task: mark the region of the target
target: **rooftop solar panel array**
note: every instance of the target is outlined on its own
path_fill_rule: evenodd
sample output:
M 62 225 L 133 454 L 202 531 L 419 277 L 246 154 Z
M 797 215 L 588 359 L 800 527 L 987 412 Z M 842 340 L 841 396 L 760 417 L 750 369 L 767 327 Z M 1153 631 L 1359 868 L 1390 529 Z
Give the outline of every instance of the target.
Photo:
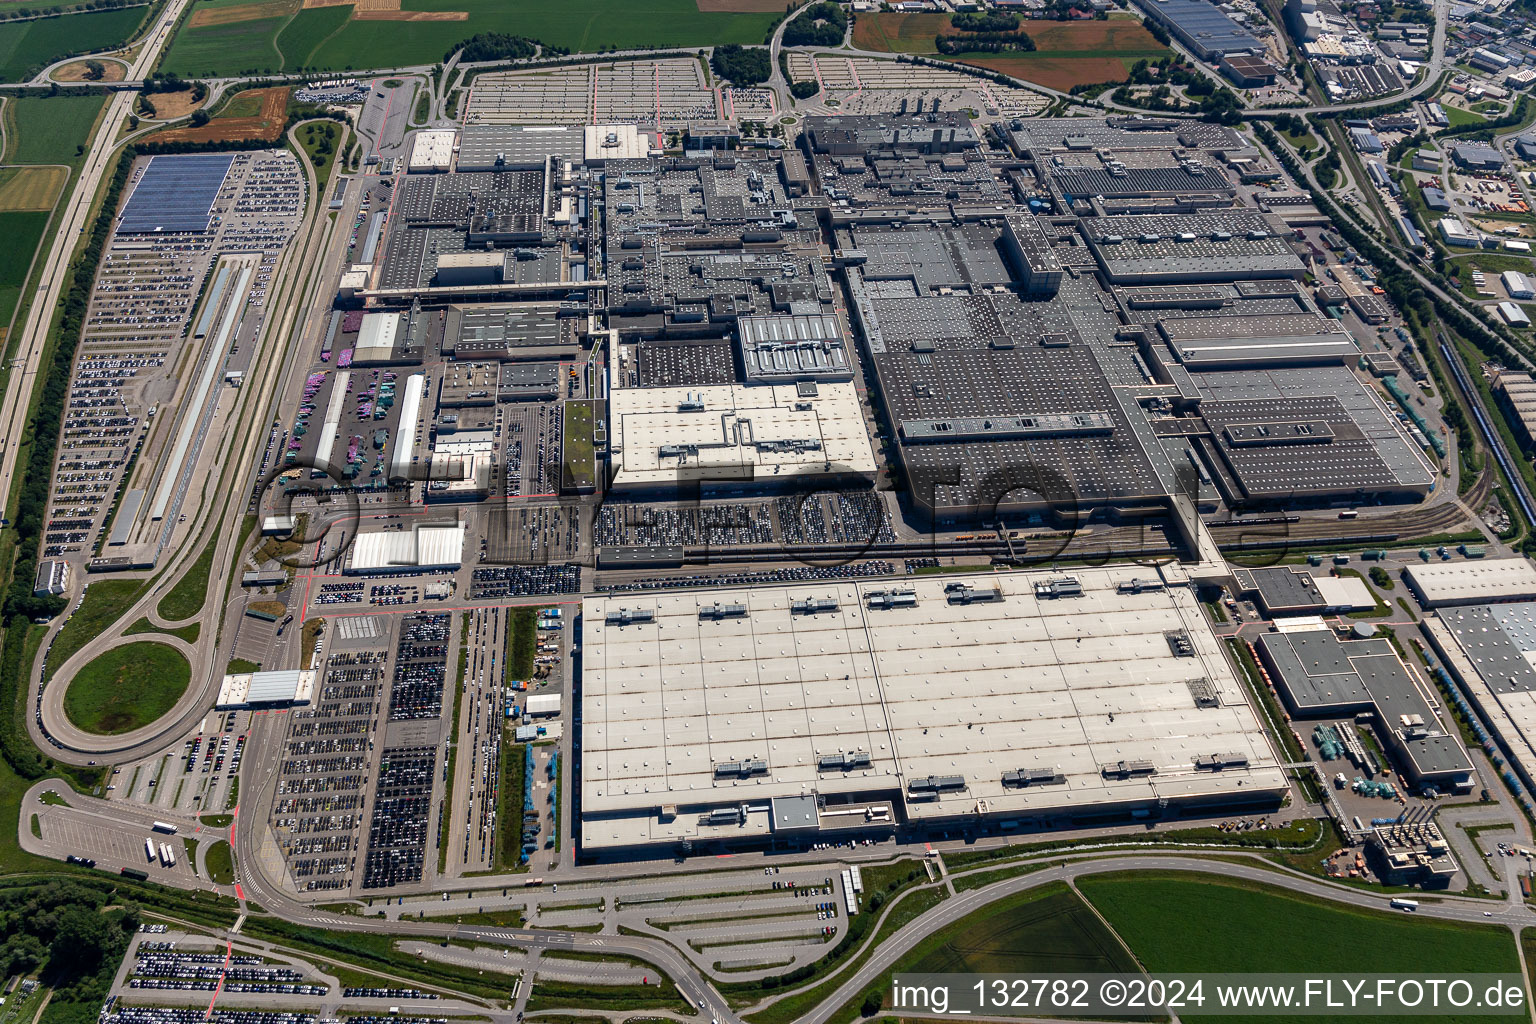
M 200 154 L 152 158 L 125 205 L 118 230 L 120 234 L 202 232 L 209 228 L 212 207 L 234 159 L 233 154 Z

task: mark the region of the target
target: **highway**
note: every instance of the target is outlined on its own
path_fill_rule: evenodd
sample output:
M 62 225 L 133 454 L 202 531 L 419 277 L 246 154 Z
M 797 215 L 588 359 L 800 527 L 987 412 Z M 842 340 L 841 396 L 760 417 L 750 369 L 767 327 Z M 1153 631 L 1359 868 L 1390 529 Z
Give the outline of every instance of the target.
M 27 312 L 5 392 L 0 401 L 0 495 L 9 495 L 31 400 L 54 313 L 67 285 L 69 263 L 77 245 L 88 226 L 92 202 L 113 161 L 119 128 L 129 113 L 137 94 L 130 92 L 113 92 L 72 191 L 55 228 L 46 259 L 42 262 L 39 284 Z M 154 66 L 162 50 L 169 43 L 181 12 L 192 0 L 170 0 L 141 43 L 141 48 L 128 73 L 129 79 L 142 79 Z
M 308 207 L 271 287 L 273 313 L 262 326 L 252 375 L 242 390 L 240 406 L 220 440 L 220 450 L 202 455 L 210 465 L 208 500 L 200 502 L 180 548 L 165 564 L 171 568 L 108 630 L 86 643 L 68 662 L 49 666 L 49 685 L 42 691 L 35 714 L 26 718 L 33 740 L 56 759 L 79 764 L 107 758 L 123 763 L 153 755 L 189 732 L 211 707 L 232 651 L 234 630 L 218 635 L 229 579 L 224 568 L 235 564 L 236 529 L 267 438 L 265 428 L 276 414 L 279 398 L 300 371 L 295 341 L 305 334 L 295 328 L 325 311 L 323 288 L 329 279 L 318 268 L 339 266 L 338 246 L 344 252 L 346 233 L 331 216 L 307 160 L 301 162 L 307 178 Z M 193 646 L 167 633 L 163 639 L 186 655 L 192 667 L 191 685 L 172 711 L 144 728 L 117 736 L 98 736 L 75 728 L 63 712 L 63 693 L 75 670 L 108 649 L 135 639 L 121 632 L 142 615 L 158 626 L 168 626 L 157 613 L 158 602 L 199 555 L 211 529 L 217 538 L 209 596 L 194 620 L 201 625 L 199 642 Z M 36 693 L 43 679 L 42 660 L 30 667 L 29 690 Z M 61 617 L 53 622 L 54 637 L 67 619 Z M 337 146 L 347 144 L 344 132 Z

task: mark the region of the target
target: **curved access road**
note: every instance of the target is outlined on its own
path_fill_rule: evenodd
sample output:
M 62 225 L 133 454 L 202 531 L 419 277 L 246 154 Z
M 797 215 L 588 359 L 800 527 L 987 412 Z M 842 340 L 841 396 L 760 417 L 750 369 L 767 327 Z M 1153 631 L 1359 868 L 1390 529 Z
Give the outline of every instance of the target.
M 29 668 L 37 708 L 27 721 L 33 740 L 56 759 L 81 765 L 104 757 L 124 762 L 156 754 L 191 730 L 214 703 L 233 645 L 233 629 L 220 636 L 231 572 L 238 572 L 239 516 L 244 513 L 242 498 L 261 456 L 280 383 L 294 372 L 294 323 L 316 305 L 320 276 L 313 271 L 326 263 L 322 254 L 340 237 L 319 190 L 319 181 L 307 159 L 299 160 L 306 177 L 308 206 L 271 287 L 274 315 L 265 320 L 253 365 L 260 368 L 242 391 L 246 399 L 226 433 L 227 447 L 210 471 L 214 485 L 211 500 L 202 503 L 169 568 L 105 632 L 86 643 L 66 663 L 50 666 L 49 681 L 44 687 L 44 659 Z M 193 672 L 188 690 L 169 713 L 143 728 L 118 736 L 101 736 L 78 729 L 65 715 L 62 702 L 70 679 L 89 660 L 122 643 L 146 639 L 163 640 L 188 657 Z M 199 624 L 199 640 L 191 645 L 165 634 L 122 635 L 122 631 L 142 616 L 162 625 L 157 604 L 196 560 L 212 536 L 215 549 L 205 599 L 198 613 L 177 625 Z M 66 619 L 55 621 L 55 638 Z M 348 141 L 344 130 L 337 149 Z
M 70 259 L 88 224 L 91 208 L 118 143 L 118 130 L 130 111 L 137 94 L 119 90 L 112 93 L 70 195 L 53 230 L 52 239 L 23 325 L 4 395 L 0 397 L 0 496 L 9 495 L 17 466 L 16 462 L 53 315 L 64 291 Z M 192 0 L 170 0 L 142 41 L 138 57 L 132 63 L 126 76 L 134 81 L 146 77 L 169 42 L 182 11 Z
M 259 812 L 241 816 L 237 807 L 232 839 L 235 848 L 239 899 L 259 902 L 266 912 L 304 926 L 350 931 L 370 931 L 405 937 L 428 937 L 444 942 L 497 944 L 540 950 L 572 949 L 629 955 L 662 967 L 685 995 L 712 1018 L 727 1024 L 742 1024 L 740 1013 L 732 1010 L 696 966 L 667 941 L 651 937 L 474 926 L 406 919 L 388 920 L 337 914 L 300 902 L 293 891 L 267 875 L 264 865 L 275 861 L 264 816 Z M 971 891 L 958 893 L 893 933 L 817 1009 L 799 1019 L 807 1024 L 823 1024 L 842 1006 L 882 979 L 896 961 L 928 936 L 1000 898 L 1054 882 L 1072 882 L 1087 875 L 1134 870 L 1158 870 L 1219 873 L 1365 909 L 1388 911 L 1390 896 L 1355 889 L 1267 865 L 1253 855 L 1226 856 L 1219 862 L 1191 855 L 1107 852 L 1073 859 Z M 1489 901 L 1447 896 L 1436 902 L 1422 901 L 1419 915 L 1438 919 L 1488 923 L 1488 915 L 1515 931 L 1536 921 L 1536 914 L 1522 903 Z M 243 778 L 242 804 L 258 808 L 269 806 L 277 775 L 271 765 L 259 769 L 252 763 Z M 265 732 L 283 727 L 281 716 L 263 716 L 252 723 L 251 749 L 268 749 L 274 737 Z M 891 914 L 900 900 L 887 904 L 883 914 Z M 1060 861 L 1060 851 L 1039 860 Z M 997 870 L 995 864 L 974 871 Z

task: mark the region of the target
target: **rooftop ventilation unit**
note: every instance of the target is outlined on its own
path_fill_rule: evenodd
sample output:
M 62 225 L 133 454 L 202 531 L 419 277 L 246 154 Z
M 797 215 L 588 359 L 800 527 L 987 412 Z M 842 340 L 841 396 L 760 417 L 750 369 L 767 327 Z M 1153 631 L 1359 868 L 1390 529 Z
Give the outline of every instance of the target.
M 1122 780 L 1143 777 L 1147 777 L 1157 774 L 1157 769 L 1152 762 L 1144 760 L 1123 760 L 1101 766 L 1101 773 L 1105 778 Z
M 1067 777 L 1057 769 L 1051 768 L 1037 768 L 1003 772 L 1001 779 L 1004 788 L 1026 788 L 1032 786 L 1055 785 L 1065 784 Z
M 719 620 L 729 618 L 738 618 L 747 616 L 747 610 L 744 604 L 736 603 L 724 604 L 717 602 L 710 605 L 704 606 L 699 609 L 699 618 Z
M 699 825 L 721 826 L 728 825 L 740 825 L 745 819 L 744 807 L 739 806 L 713 809 L 700 816 Z
M 1035 584 L 1035 596 L 1040 599 L 1053 599 L 1082 596 L 1083 590 L 1081 583 L 1075 578 L 1069 577 L 1060 578 Z
M 946 587 L 946 600 L 953 605 L 966 605 L 974 603 L 997 603 L 1003 601 L 1003 595 L 1000 588 L 983 590 L 963 584 L 953 584 Z
M 762 759 L 750 759 L 738 762 L 733 761 L 720 763 L 714 766 L 714 778 L 719 779 L 748 778 L 768 775 L 768 767 L 766 761 Z
M 844 772 L 872 767 L 872 760 L 870 754 L 864 751 L 853 751 L 841 753 L 822 755 L 818 757 L 817 766 L 819 772 Z
M 932 776 L 910 780 L 908 784 L 908 797 L 915 800 L 933 800 L 946 793 L 963 791 L 966 787 L 964 776 L 949 775 L 945 776 Z
M 890 609 L 916 606 L 917 600 L 915 592 L 910 589 L 894 589 L 890 591 L 876 591 L 868 594 L 868 607 L 872 609 Z
M 1192 762 L 1197 770 L 1218 771 L 1229 768 L 1246 768 L 1249 764 L 1249 758 L 1244 754 L 1233 752 L 1198 756 Z
M 837 600 L 830 598 L 810 598 L 801 600 L 795 600 L 791 602 L 791 610 L 793 614 L 810 615 L 836 611 L 839 606 Z
M 655 617 L 654 611 L 650 609 L 635 609 L 621 608 L 615 611 L 609 611 L 605 617 L 605 624 L 622 626 L 632 624 L 653 622 Z

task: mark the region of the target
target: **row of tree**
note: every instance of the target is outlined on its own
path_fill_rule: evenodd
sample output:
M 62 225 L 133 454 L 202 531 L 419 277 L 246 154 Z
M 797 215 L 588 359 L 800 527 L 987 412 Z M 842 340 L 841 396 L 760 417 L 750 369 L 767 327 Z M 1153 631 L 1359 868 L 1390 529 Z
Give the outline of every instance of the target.
M 838 46 L 842 44 L 848 23 L 848 15 L 841 5 L 830 0 L 823 0 L 806 7 L 785 27 L 782 43 L 788 46 Z
M 737 87 L 752 87 L 766 82 L 771 76 L 772 68 L 768 49 L 760 47 L 744 47 L 738 44 L 728 44 L 715 48 L 710 64 L 716 76 L 728 80 Z

